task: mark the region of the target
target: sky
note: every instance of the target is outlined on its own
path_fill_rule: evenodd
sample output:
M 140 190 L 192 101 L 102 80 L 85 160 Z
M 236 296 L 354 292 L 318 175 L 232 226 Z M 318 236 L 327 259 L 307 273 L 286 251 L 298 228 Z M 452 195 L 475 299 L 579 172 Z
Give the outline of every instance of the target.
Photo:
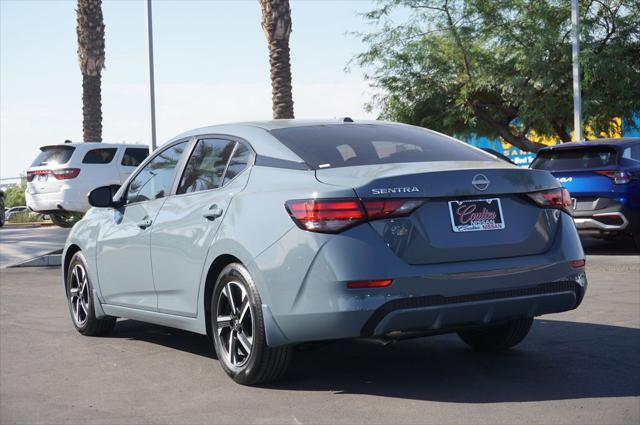
M 267 44 L 260 25 L 260 8 L 257 0 L 153 0 L 153 9 L 157 134 L 158 145 L 188 129 L 220 123 L 271 118 L 271 93 Z M 43 145 L 61 143 L 66 139 L 82 142 L 81 76 L 77 61 L 75 0 L 0 0 L 0 178 L 17 177 L 27 169 Z M 359 13 L 372 9 L 374 2 L 366 0 L 291 0 L 293 31 L 290 39 L 295 118 L 326 118 L 344 116 L 355 118 L 375 118 L 362 108 L 373 92 L 356 66 L 345 72 L 348 60 L 365 49 L 359 39 L 349 33 L 368 29 Z M 146 30 L 146 10 L 143 0 L 103 0 L 103 12 L 106 28 L 106 69 L 102 72 L 103 141 L 150 144 L 150 132 Z

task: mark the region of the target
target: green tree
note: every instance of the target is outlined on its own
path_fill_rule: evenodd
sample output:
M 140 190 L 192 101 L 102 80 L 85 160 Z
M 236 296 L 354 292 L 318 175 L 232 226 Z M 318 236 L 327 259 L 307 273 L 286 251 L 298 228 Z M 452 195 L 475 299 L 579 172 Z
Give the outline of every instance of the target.
M 285 118 L 294 118 L 294 114 L 292 94 L 292 84 L 289 40 L 292 24 L 289 0 L 259 0 L 262 12 L 262 19 L 261 24 L 267 40 L 269 49 L 270 72 L 272 85 L 273 119 Z
M 104 23 L 102 11 L 102 0 L 77 0 L 77 24 L 78 58 L 83 80 L 82 84 L 83 90 L 83 141 L 88 142 L 102 142 L 101 72 L 104 67 L 105 59 L 105 50 Z
M 5 207 L 8 208 L 16 206 L 25 206 L 26 204 L 25 195 L 26 183 L 22 181 L 20 185 L 12 186 L 4 190 L 5 194 L 4 195 Z
M 490 137 L 499 136 L 513 145 L 534 152 L 542 146 L 532 140 L 530 130 L 543 135 L 558 137 L 564 142 L 570 141 L 570 130 L 573 123 L 570 0 L 380 0 L 376 9 L 363 15 L 375 27 L 373 32 L 359 34 L 368 49 L 356 56 L 353 61 L 363 67 L 377 92 L 367 107 L 380 109 L 382 118 L 414 124 L 461 136 L 473 133 Z M 612 131 L 612 118 L 620 117 L 626 125 L 633 125 L 633 115 L 640 110 L 640 0 L 582 0 L 580 5 L 582 86 L 584 123 L 596 131 Z

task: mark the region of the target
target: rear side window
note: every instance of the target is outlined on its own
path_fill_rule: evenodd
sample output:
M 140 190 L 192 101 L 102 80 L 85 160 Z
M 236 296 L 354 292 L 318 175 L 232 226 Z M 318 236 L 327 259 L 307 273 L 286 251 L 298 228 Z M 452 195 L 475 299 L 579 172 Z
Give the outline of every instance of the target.
M 41 151 L 34 161 L 31 166 L 62 165 L 68 163 L 75 149 L 74 147 L 70 146 L 52 146 L 50 147 L 45 147 L 41 148 Z
M 531 165 L 531 168 L 537 169 L 557 171 L 568 170 L 574 170 L 600 168 L 615 165 L 617 165 L 617 152 L 614 148 L 604 147 L 586 147 L 582 148 L 560 149 L 540 152 Z
M 272 130 L 270 133 L 295 153 L 313 169 L 392 163 L 448 161 L 497 161 L 494 157 L 477 150 L 462 142 L 419 128 L 406 126 L 371 124 L 338 124 L 287 128 Z
M 626 148 L 624 151 L 623 157 L 625 158 L 632 159 L 638 161 L 640 161 L 640 143 Z
M 142 163 L 146 159 L 149 154 L 148 148 L 126 148 L 120 165 L 127 166 L 136 167 Z
M 242 143 L 238 143 L 237 147 L 230 161 L 225 174 L 224 179 L 223 185 L 234 178 L 248 167 L 249 163 L 252 159 L 253 153 L 249 147 Z
M 93 149 L 87 152 L 84 157 L 82 163 L 85 164 L 106 164 L 110 163 L 113 159 L 116 153 L 117 149 L 115 148 L 105 148 L 101 149 Z
M 224 172 L 236 142 L 219 139 L 205 139 L 198 141 L 186 166 L 177 191 L 178 194 L 188 193 L 213 189 L 220 187 Z
M 161 198 L 168 195 L 170 191 L 177 165 L 184 151 L 188 145 L 188 142 L 182 142 L 166 149 L 157 154 L 135 177 L 131 182 L 127 191 L 127 203 L 141 202 L 149 200 Z

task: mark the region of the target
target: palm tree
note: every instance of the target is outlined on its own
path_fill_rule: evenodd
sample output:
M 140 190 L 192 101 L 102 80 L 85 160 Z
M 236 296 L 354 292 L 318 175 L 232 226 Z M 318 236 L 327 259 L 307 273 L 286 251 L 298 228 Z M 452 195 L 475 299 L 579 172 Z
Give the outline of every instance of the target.
M 102 0 L 77 0 L 77 22 L 78 58 L 83 80 L 83 141 L 88 142 L 102 142 L 101 80 L 101 72 L 104 67 L 105 55 L 104 21 L 102 11 Z
M 262 27 L 267 39 L 269 48 L 270 71 L 272 84 L 273 114 L 274 119 L 285 118 L 294 118 L 292 92 L 289 39 L 291 31 L 291 17 L 289 0 L 259 0 L 262 11 Z

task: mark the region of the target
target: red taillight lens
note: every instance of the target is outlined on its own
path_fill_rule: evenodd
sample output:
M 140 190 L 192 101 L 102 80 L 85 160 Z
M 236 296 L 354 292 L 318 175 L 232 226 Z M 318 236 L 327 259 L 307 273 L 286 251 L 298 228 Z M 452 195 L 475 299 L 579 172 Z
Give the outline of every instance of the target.
M 53 170 L 52 173 L 56 179 L 61 180 L 72 179 L 76 177 L 80 174 L 80 169 L 78 168 L 66 168 L 68 169 L 63 169 Z
M 585 267 L 586 263 L 586 261 L 585 259 L 581 259 L 579 260 L 575 260 L 570 262 L 570 266 L 575 269 L 577 269 Z
M 374 219 L 396 217 L 409 215 L 410 214 L 424 203 L 424 200 L 416 199 L 397 199 L 389 198 L 387 199 L 366 199 L 362 200 L 366 212 L 369 219 Z
M 554 189 L 545 191 L 535 192 L 527 194 L 535 203 L 544 208 L 553 208 L 560 209 L 572 215 L 572 207 L 570 194 L 568 190 L 563 188 Z
M 626 184 L 630 182 L 632 178 L 631 173 L 624 171 L 596 171 L 597 174 L 603 175 L 613 180 L 615 184 Z
M 379 280 L 357 281 L 347 282 L 347 288 L 352 289 L 370 288 L 374 288 L 387 287 L 391 285 L 392 281 L 391 279 L 387 279 L 383 280 Z
M 36 170 L 32 171 L 27 171 L 27 181 L 29 182 L 33 181 L 36 175 L 44 175 L 49 174 L 52 172 L 49 170 Z
M 303 230 L 318 232 L 335 233 L 343 230 L 365 219 L 365 213 L 359 200 L 355 199 L 326 200 L 320 199 L 308 199 L 306 200 L 291 200 L 286 203 L 286 208 L 296 224 Z
M 328 233 L 337 233 L 363 221 L 404 216 L 408 215 L 425 202 L 420 199 L 389 199 L 321 199 L 291 200 L 286 203 L 287 210 L 294 221 L 301 229 L 310 231 Z

